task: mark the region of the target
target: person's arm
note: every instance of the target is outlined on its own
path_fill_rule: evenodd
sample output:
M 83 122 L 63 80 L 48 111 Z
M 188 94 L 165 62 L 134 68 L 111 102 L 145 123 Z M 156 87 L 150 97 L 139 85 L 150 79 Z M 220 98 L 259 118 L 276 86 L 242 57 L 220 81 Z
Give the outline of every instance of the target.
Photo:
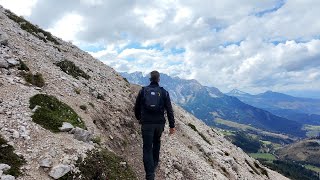
M 167 110 L 167 115 L 169 123 L 169 127 L 171 128 L 175 128 L 175 123 L 174 114 L 171 102 L 169 93 L 166 90 L 165 106 L 166 112 Z
M 142 89 L 141 89 L 138 94 L 137 99 L 136 97 L 136 102 L 134 108 L 135 116 L 136 118 L 139 122 L 140 124 L 141 118 L 141 103 L 142 93 Z

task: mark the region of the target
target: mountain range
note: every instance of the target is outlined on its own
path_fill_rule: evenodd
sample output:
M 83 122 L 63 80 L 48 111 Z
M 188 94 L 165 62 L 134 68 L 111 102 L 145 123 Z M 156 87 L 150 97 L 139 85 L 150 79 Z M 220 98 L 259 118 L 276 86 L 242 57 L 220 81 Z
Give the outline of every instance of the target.
M 273 114 L 267 111 L 242 102 L 238 98 L 224 94 L 219 89 L 212 87 L 202 86 L 197 80 L 187 80 L 176 77 L 171 77 L 165 74 L 161 74 L 160 85 L 167 89 L 171 97 L 174 101 L 185 109 L 193 114 L 198 118 L 204 121 L 208 125 L 212 126 L 215 125 L 220 126 L 214 121 L 218 118 L 220 118 L 242 124 L 253 126 L 253 127 L 268 131 L 287 134 L 302 137 L 306 134 L 302 129 L 302 123 L 287 119 Z M 147 85 L 149 82 L 148 77 L 144 76 L 141 72 L 135 72 L 133 73 L 121 73 L 122 76 L 126 78 L 129 82 L 142 85 Z
M 250 94 L 236 89 L 233 90 L 226 94 L 230 96 L 236 97 L 243 102 L 251 105 L 268 111 L 276 115 L 290 119 L 304 124 L 315 125 L 320 125 L 320 99 L 316 99 L 295 97 L 285 94 L 277 92 L 269 91 L 255 95 Z

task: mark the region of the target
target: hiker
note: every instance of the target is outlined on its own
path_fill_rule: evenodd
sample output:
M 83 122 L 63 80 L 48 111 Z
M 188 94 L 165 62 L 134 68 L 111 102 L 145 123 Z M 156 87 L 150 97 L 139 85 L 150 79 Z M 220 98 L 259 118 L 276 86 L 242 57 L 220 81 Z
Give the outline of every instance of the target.
M 159 86 L 160 76 L 159 71 L 152 71 L 150 74 L 150 85 L 143 87 L 140 91 L 137 97 L 135 107 L 135 115 L 141 125 L 142 136 L 143 140 L 143 157 L 144 167 L 146 174 L 146 180 L 154 180 L 155 174 L 155 169 L 157 168 L 159 161 L 160 143 L 160 139 L 165 126 L 165 119 L 164 114 L 166 109 L 170 129 L 169 133 L 170 135 L 175 133 L 175 124 L 174 115 L 171 103 L 169 94 L 164 88 Z

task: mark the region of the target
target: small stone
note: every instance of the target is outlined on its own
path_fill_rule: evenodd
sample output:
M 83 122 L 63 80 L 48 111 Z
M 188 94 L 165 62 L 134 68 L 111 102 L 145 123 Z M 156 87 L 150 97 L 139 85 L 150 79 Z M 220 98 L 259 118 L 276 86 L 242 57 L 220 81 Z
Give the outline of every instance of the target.
M 89 131 L 82 129 L 78 127 L 77 127 L 73 129 L 74 133 L 74 138 L 80 141 L 87 142 L 88 142 L 92 139 L 92 135 Z
M 71 170 L 70 166 L 61 164 L 59 165 L 58 165 L 52 168 L 50 172 L 49 173 L 50 176 L 55 179 L 58 179 L 66 174 Z
M 18 139 L 20 136 L 19 132 L 15 130 L 13 130 L 12 137 L 16 139 Z
M 0 170 L 4 172 L 8 171 L 8 170 L 12 167 L 6 164 L 0 164 Z
M 0 68 L 6 68 L 6 70 L 9 66 L 8 62 L 5 60 L 1 58 L 0 61 Z
M 63 123 L 62 127 L 59 127 L 59 130 L 63 132 L 67 132 L 73 129 L 75 127 L 73 125 L 67 122 L 63 122 Z
M 109 137 L 112 141 L 114 139 L 112 135 L 109 135 Z
M 41 167 L 49 168 L 52 167 L 52 160 L 48 158 L 44 158 L 46 159 L 41 160 L 41 162 L 39 163 Z
M 32 109 L 32 112 L 35 112 L 38 108 L 42 107 L 37 105 Z
M 15 177 L 11 175 L 3 175 L 2 177 L 1 175 L 1 180 L 15 180 Z
M 125 162 L 120 162 L 120 165 L 125 166 L 128 164 Z
M 8 46 L 8 41 L 9 39 L 6 33 L 2 32 L 0 32 L 0 47 L 1 45 Z
M 43 90 L 39 87 L 36 87 L 33 89 L 38 90 Z
M 14 59 L 7 59 L 7 61 L 9 65 L 9 68 L 11 66 L 15 66 L 19 64 L 20 64 L 20 62 Z

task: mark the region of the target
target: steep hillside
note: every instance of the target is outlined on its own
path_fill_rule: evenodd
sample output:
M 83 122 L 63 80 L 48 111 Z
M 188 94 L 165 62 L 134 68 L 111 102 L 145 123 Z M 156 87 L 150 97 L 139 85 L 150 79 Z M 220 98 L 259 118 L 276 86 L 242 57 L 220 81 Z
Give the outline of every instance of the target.
M 30 180 L 42 180 L 62 177 L 64 179 L 96 179 L 143 179 L 144 175 L 142 160 L 142 144 L 140 126 L 133 116 L 133 103 L 139 87 L 130 85 L 115 71 L 76 47 L 55 37 L 9 12 L 0 7 L 0 43 L 0 133 L 1 139 L 0 164 L 6 163 L 13 168 L 20 167 L 17 161 L 7 160 L 8 152 L 15 157 L 21 156 L 21 163 L 26 162 L 22 166 L 20 175 L 17 179 Z M 259 162 L 253 159 L 225 139 L 219 133 L 174 104 L 177 128 L 177 133 L 172 136 L 168 136 L 168 129 L 163 133 L 160 168 L 157 174 L 157 179 L 220 179 L 279 179 L 288 179 L 283 176 L 262 166 Z M 1 164 L 1 178 L 10 178 L 10 167 Z
M 226 94 L 232 96 L 233 96 L 250 105 L 267 110 L 276 115 L 292 120 L 305 124 L 316 125 L 320 125 L 320 99 L 315 99 L 303 98 L 295 97 L 280 93 L 269 91 L 260 94 L 254 95 L 249 94 L 235 89 Z
M 302 162 L 306 164 L 311 164 L 320 167 L 320 139 L 314 139 L 316 138 L 312 139 L 308 139 L 302 140 L 290 145 L 286 146 L 283 148 L 277 151 L 277 153 L 281 159 L 294 161 L 298 162 Z
M 302 124 L 274 115 L 269 112 L 244 103 L 235 97 L 225 95 L 216 88 L 203 86 L 195 80 L 185 80 L 175 77 L 175 79 L 162 73 L 161 78 L 161 85 L 169 91 L 170 95 L 175 102 L 197 117 L 202 120 L 208 125 L 214 125 L 221 126 L 214 121 L 218 118 L 220 118 L 238 123 L 252 126 L 256 128 L 273 132 L 289 134 L 295 136 L 304 136 L 305 132 L 301 130 L 302 128 Z M 142 73 L 134 73 L 130 74 L 126 73 L 122 73 L 123 76 L 127 78 L 130 82 L 145 85 L 148 83 L 148 78 L 143 76 Z

